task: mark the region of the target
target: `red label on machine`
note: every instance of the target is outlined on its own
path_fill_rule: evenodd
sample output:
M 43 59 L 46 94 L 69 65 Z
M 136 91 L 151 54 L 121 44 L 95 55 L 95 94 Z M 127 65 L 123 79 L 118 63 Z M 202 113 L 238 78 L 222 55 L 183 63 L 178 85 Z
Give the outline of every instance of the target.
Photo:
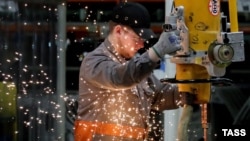
M 217 16 L 220 12 L 220 1 L 218 0 L 210 0 L 209 3 L 209 8 L 208 6 L 209 10 L 209 11 L 212 15 Z

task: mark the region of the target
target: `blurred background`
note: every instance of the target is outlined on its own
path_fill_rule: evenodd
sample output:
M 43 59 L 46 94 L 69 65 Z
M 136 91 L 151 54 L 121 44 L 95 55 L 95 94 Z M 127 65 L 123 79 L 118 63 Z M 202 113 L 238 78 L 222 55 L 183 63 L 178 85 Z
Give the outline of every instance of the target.
M 113 7 L 122 0 L 30 0 L 0 0 L 0 141 L 73 141 L 73 124 L 77 106 L 78 82 L 79 68 L 82 60 L 86 54 L 96 48 L 99 44 L 106 37 L 108 29 L 107 24 L 108 19 Z M 238 0 L 238 14 L 239 30 L 244 32 L 245 61 L 233 63 L 227 68 L 225 78 L 233 79 L 233 85 L 222 87 L 213 87 L 209 113 L 209 117 L 212 129 L 211 136 L 215 135 L 217 130 L 226 125 L 237 124 L 245 124 L 250 125 L 250 100 L 249 96 L 250 86 L 250 45 L 250 1 Z M 152 20 L 152 28 L 158 36 L 162 31 L 162 25 L 165 19 L 165 0 L 127 0 L 140 2 L 149 10 Z M 195 132 L 190 132 L 190 141 L 200 140 L 203 136 L 200 122 L 199 105 L 194 110 L 198 112 L 193 118 L 189 129 Z M 157 141 L 164 140 L 163 136 L 164 132 L 164 113 L 153 113 L 157 133 L 152 135 L 152 139 Z M 221 11 L 228 15 L 228 0 L 221 0 Z M 148 48 L 158 39 L 154 39 L 144 46 Z

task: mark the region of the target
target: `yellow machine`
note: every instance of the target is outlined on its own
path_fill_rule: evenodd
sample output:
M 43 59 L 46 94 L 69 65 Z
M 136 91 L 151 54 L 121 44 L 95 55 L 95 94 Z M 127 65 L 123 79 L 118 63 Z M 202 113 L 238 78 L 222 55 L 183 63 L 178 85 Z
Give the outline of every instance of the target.
M 170 61 L 176 64 L 176 79 L 171 81 L 178 83 L 179 91 L 181 93 L 187 93 L 196 95 L 195 103 L 201 104 L 202 110 L 202 124 L 204 131 L 204 139 L 206 140 L 206 134 L 208 126 L 207 121 L 207 103 L 210 101 L 211 87 L 212 82 L 227 81 L 227 79 L 220 78 L 225 74 L 226 68 L 228 66 L 233 62 L 245 61 L 244 50 L 244 44 L 243 33 L 238 31 L 237 6 L 236 0 L 228 0 L 230 12 L 230 22 L 227 21 L 227 17 L 221 13 L 220 0 L 174 0 L 173 6 L 174 7 L 170 15 L 166 17 L 164 29 L 169 31 L 177 29 L 182 39 L 182 49 L 175 54 Z M 192 106 L 186 104 L 183 108 L 183 114 L 178 132 L 178 137 L 179 141 L 186 141 L 186 126 L 189 121 L 192 110 Z M 164 79 L 161 81 L 170 81 L 169 79 Z

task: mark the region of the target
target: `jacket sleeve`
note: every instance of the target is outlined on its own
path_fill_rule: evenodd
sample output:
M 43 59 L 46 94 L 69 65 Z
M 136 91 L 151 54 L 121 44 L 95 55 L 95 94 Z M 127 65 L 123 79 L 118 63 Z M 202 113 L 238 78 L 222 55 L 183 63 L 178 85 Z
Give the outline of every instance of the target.
M 153 74 L 149 79 L 149 86 L 154 90 L 155 94 L 153 98 L 152 105 L 152 109 L 158 111 L 168 110 L 171 109 L 176 109 L 180 107 L 176 105 L 179 99 L 179 95 L 178 88 L 176 84 L 166 83 L 161 83 Z
M 81 69 L 80 77 L 82 77 L 90 83 L 103 88 L 112 90 L 123 89 L 129 88 L 134 86 L 140 82 L 151 74 L 153 70 L 158 64 L 150 60 L 147 52 L 145 53 L 139 57 L 132 58 L 132 59 L 123 63 L 122 63 L 112 60 L 112 58 L 108 56 L 105 56 L 105 54 L 91 54 L 87 57 L 85 59 L 82 64 Z

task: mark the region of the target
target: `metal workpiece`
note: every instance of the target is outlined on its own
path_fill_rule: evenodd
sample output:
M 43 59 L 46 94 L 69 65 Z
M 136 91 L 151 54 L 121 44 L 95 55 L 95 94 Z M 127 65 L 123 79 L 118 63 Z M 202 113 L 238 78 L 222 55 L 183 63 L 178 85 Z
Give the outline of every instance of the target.
M 179 7 L 174 8 L 172 12 L 169 16 L 166 16 L 165 21 L 165 23 L 163 25 L 163 30 L 167 32 L 171 31 L 175 31 L 175 34 L 179 35 L 180 37 L 182 48 L 179 52 L 178 50 L 178 55 L 189 55 L 188 36 L 188 29 L 186 25 L 185 26 L 184 17 L 184 8 L 183 6 L 179 6 Z
M 167 15 L 165 19 L 165 24 L 164 22 L 163 27 L 164 31 L 172 31 L 177 29 L 178 27 L 177 28 L 177 23 L 179 20 L 183 20 L 183 12 L 184 8 L 185 7 L 181 6 L 176 8 L 169 14 L 171 15 Z

